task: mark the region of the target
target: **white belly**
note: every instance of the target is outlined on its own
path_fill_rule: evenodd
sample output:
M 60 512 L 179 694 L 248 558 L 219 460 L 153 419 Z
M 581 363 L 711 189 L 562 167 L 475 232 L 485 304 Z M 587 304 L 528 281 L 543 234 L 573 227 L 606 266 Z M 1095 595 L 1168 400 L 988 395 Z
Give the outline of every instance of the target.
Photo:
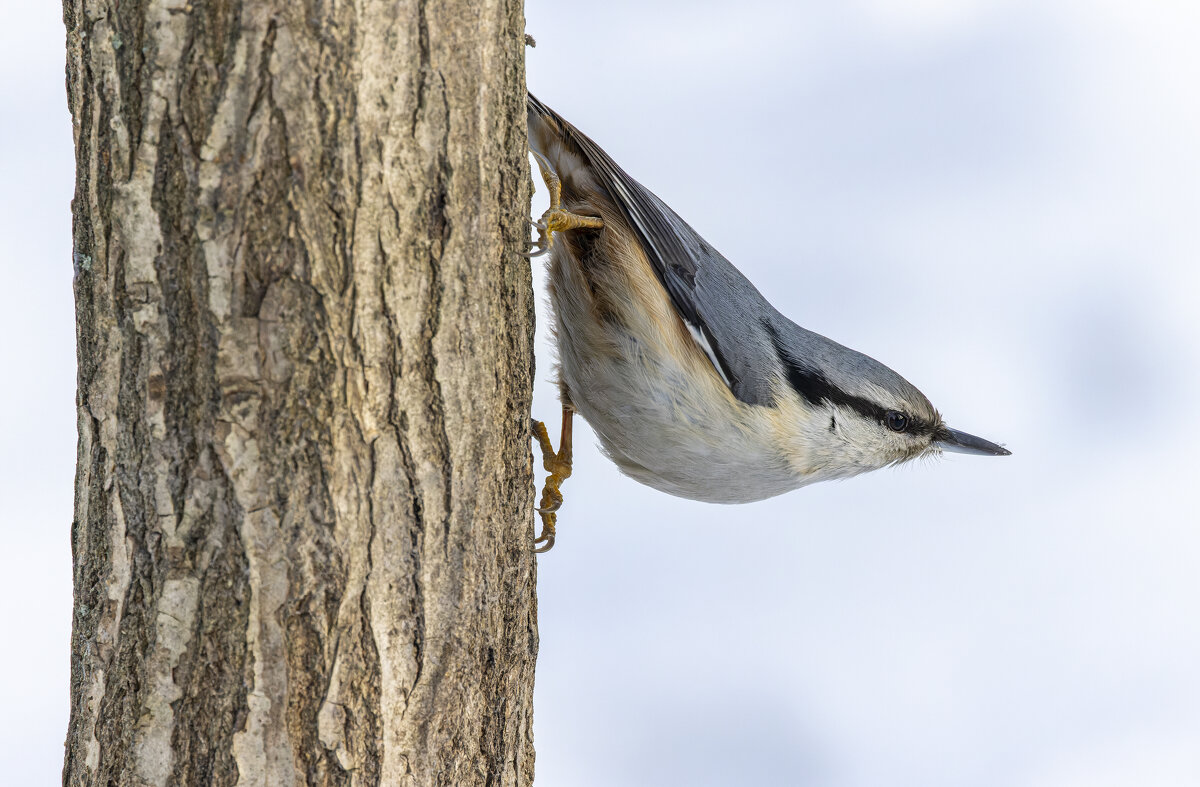
M 718 503 L 744 503 L 777 495 L 807 483 L 777 449 L 770 408 L 747 405 L 736 399 L 673 312 L 665 292 L 647 269 L 642 273 L 635 265 L 599 279 L 594 269 L 587 281 L 564 243 L 556 244 L 550 271 L 551 304 L 555 314 L 560 381 L 565 395 L 597 434 L 604 452 L 629 476 L 656 489 L 685 498 Z M 632 282 L 618 278 L 631 275 L 637 278 Z

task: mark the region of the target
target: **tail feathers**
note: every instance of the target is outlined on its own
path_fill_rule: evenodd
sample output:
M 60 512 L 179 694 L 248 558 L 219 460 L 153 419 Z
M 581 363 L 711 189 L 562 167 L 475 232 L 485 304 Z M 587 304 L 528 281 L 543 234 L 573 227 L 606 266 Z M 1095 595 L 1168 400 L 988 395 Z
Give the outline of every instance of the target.
M 570 125 L 549 108 L 543 104 L 531 93 L 527 93 L 527 110 L 530 147 L 536 152 L 545 156 L 550 142 L 564 138 L 563 128 Z
M 535 115 L 541 117 L 557 117 L 556 114 L 536 98 L 531 92 L 527 92 L 527 109 L 531 120 Z
M 558 176 L 562 182 L 564 199 L 569 201 L 571 197 L 586 191 L 608 194 L 594 168 L 593 157 L 589 155 L 586 146 L 580 144 L 580 138 L 587 140 L 578 130 L 529 92 L 527 98 L 529 146 Z

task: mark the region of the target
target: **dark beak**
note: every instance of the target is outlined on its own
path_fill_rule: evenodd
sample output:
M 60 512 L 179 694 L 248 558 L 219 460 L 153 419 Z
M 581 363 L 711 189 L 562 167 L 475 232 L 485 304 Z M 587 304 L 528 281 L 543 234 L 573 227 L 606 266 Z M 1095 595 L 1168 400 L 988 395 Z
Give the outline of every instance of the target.
M 942 426 L 938 430 L 935 436 L 935 444 L 944 451 L 968 454 L 995 456 L 1006 456 L 1012 454 L 1006 448 L 978 437 L 957 430 Z

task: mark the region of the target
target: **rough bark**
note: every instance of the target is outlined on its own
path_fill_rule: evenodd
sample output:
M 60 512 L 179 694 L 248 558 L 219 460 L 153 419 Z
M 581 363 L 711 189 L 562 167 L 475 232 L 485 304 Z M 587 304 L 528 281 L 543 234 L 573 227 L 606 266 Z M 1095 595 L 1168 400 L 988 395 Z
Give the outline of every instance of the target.
M 530 784 L 533 772 L 531 725 L 536 631 L 529 434 L 533 317 L 529 266 L 514 253 L 524 247 L 529 181 L 525 156 L 523 16 L 520 0 L 326 3 L 279 0 L 66 0 L 69 99 L 78 157 L 74 223 L 79 374 L 71 708 L 64 776 L 69 785 Z

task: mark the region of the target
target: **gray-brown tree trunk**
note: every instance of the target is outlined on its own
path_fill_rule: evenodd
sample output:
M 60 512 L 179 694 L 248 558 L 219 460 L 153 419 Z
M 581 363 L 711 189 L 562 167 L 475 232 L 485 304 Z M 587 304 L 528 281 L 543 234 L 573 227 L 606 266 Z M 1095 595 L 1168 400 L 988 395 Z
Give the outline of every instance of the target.
M 72 785 L 524 785 L 532 782 L 531 702 L 537 645 L 529 429 L 532 351 L 532 295 L 528 265 L 522 259 L 529 184 L 525 155 L 523 15 L 520 1 L 66 0 L 69 91 L 78 167 L 74 214 L 79 377 L 71 708 L 63 782 Z

